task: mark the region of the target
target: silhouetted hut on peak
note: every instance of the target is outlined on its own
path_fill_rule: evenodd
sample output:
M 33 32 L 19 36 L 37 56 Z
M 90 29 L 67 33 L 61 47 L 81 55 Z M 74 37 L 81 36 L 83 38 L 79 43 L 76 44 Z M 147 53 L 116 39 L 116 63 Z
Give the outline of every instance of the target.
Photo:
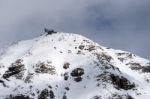
M 47 34 L 48 35 L 52 35 L 50 34 L 58 33 L 52 29 L 50 29 L 44 28 L 44 30 Z

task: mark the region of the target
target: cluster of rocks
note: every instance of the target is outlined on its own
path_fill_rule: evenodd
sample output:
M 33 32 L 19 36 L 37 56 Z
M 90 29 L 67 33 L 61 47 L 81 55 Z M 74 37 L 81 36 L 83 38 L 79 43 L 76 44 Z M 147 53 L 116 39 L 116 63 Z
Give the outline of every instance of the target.
M 133 62 L 135 63 L 131 62 L 133 63 L 128 63 L 125 65 L 129 65 L 132 70 L 140 70 L 144 73 L 150 73 L 150 65 L 146 66 L 143 66 L 139 63 L 137 63 Z
M 131 53 L 124 52 L 122 53 L 116 53 L 116 55 L 117 55 L 119 60 L 122 62 L 128 59 L 132 59 L 134 57 L 132 56 L 136 56 L 135 55 Z
M 28 96 L 26 96 L 21 94 L 19 95 L 15 95 L 17 96 L 10 95 L 4 99 L 33 99 Z
M 112 83 L 114 84 L 117 89 L 122 89 L 127 90 L 135 88 L 135 84 L 130 82 L 129 80 L 122 76 L 120 77 L 121 76 L 117 76 L 113 74 L 110 75 Z
M 71 75 L 74 79 L 74 81 L 79 82 L 82 80 L 82 76 L 84 73 L 84 69 L 82 68 L 78 68 L 74 69 L 71 73 Z
M 54 93 L 51 89 L 50 92 L 48 89 L 44 89 L 44 91 L 43 89 L 38 97 L 38 99 L 54 99 L 55 97 Z
M 107 72 L 106 72 L 102 74 L 97 76 L 97 81 L 101 81 L 109 83 L 112 83 L 116 89 L 121 90 L 119 89 L 129 90 L 135 88 L 135 84 L 130 82 L 128 79 L 122 76 L 115 75 L 111 73 Z
M 12 63 L 10 67 L 8 69 L 3 76 L 4 79 L 8 79 L 9 77 L 14 76 L 18 79 L 21 79 L 23 76 L 25 68 L 23 62 L 22 64 L 23 60 L 21 59 L 19 59 L 14 62 L 16 63 Z
M 133 97 L 127 94 L 128 95 L 122 95 L 114 94 L 107 99 L 135 99 Z
M 55 74 L 56 71 L 54 66 L 53 66 L 47 62 L 48 63 L 42 62 L 40 62 L 36 64 L 35 68 L 35 72 L 38 73 L 47 73 L 52 75 Z

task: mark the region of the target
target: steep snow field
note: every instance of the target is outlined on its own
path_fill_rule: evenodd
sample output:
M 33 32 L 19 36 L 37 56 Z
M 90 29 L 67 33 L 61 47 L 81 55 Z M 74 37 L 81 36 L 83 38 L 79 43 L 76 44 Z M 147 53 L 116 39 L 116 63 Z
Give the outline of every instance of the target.
M 101 46 L 89 39 L 82 36 L 76 34 L 66 33 L 54 33 L 56 34 L 49 35 L 45 34 L 37 38 L 31 40 L 21 41 L 9 47 L 0 57 L 0 99 L 150 99 L 150 61 L 139 57 L 129 52 L 122 51 L 109 48 Z

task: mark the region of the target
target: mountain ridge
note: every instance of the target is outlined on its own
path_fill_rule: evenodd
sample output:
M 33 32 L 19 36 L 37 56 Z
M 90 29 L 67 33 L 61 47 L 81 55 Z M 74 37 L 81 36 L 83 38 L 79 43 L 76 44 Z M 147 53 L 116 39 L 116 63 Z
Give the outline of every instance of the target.
M 57 33 L 49 35 L 45 34 L 37 38 L 31 40 L 21 41 L 13 45 L 7 49 L 5 53 L 0 56 L 0 89 L 3 93 L 0 93 L 0 99 L 142 99 L 149 99 L 150 97 L 149 93 L 150 87 L 150 61 L 139 57 L 129 52 L 122 51 L 109 48 L 101 46 L 98 44 L 87 38 L 77 34 L 65 33 Z

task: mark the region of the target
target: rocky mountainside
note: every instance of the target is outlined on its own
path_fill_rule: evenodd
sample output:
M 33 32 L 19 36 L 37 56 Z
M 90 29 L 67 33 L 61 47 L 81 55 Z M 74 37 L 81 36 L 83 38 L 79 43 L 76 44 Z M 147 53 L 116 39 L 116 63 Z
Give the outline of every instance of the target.
M 150 61 L 139 57 L 129 52 L 122 51 L 120 50 L 116 50 L 98 45 L 98 44 L 82 36 L 76 34 L 66 33 L 56 33 L 54 34 L 46 35 L 46 34 L 39 37 L 31 40 L 21 41 L 10 46 L 0 57 L 0 99 L 150 99 Z

